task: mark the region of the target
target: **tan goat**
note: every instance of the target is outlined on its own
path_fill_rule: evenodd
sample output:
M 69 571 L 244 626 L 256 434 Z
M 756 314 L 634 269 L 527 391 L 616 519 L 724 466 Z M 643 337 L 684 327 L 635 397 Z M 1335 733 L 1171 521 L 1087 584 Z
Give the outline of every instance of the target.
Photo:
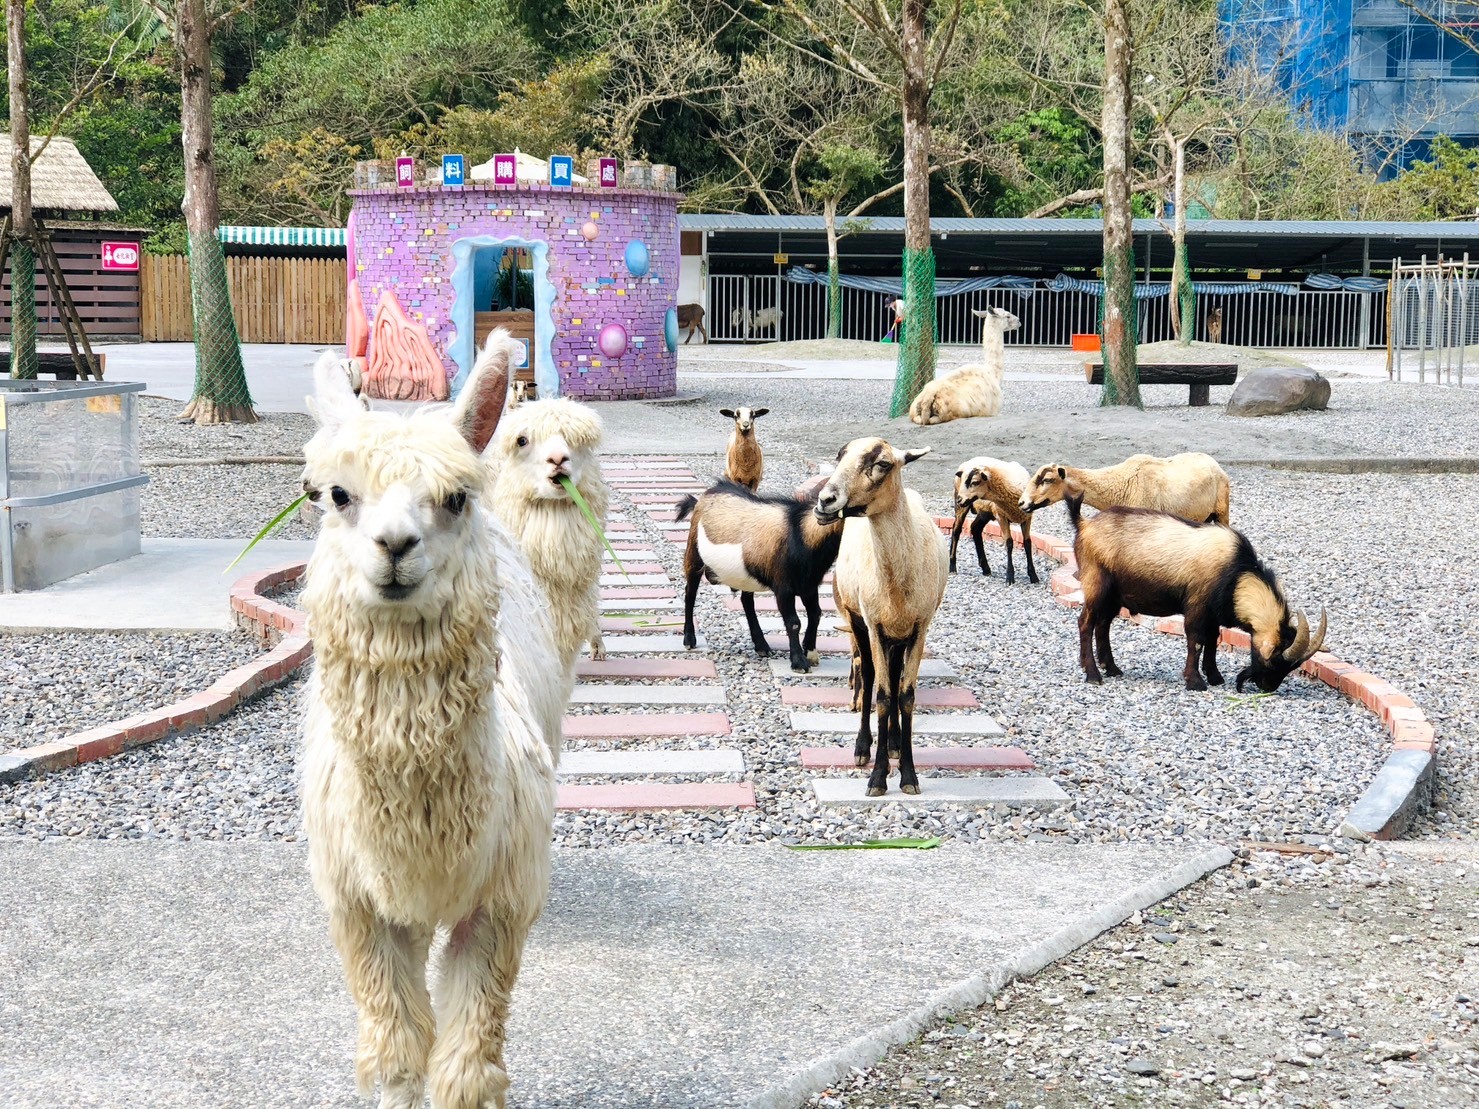
M 917 492 L 903 487 L 903 467 L 929 451 L 900 451 L 877 437 L 850 441 L 840 452 L 836 469 L 818 495 L 815 512 L 822 524 L 846 519 L 834 574 L 834 599 L 854 641 L 856 669 L 862 694 L 860 727 L 854 751 L 858 767 L 869 765 L 872 742 L 869 718 L 876 677 L 878 746 L 867 788 L 869 797 L 886 794 L 891 751 L 898 750 L 901 792 L 920 793 L 912 752 L 912 722 L 917 677 L 929 626 L 944 594 L 947 580 L 947 558 L 942 536 Z
M 1019 524 L 1026 559 L 1028 581 L 1038 583 L 1031 541 L 1032 513 L 1021 508 L 1019 502 L 1028 480 L 1027 471 L 1019 464 L 979 455 L 961 464 L 954 476 L 955 522 L 952 532 L 949 551 L 949 569 L 953 574 L 957 568 L 957 550 L 966 517 L 973 511 L 977 514 L 970 530 L 982 575 L 990 574 L 982 537 L 986 525 L 993 517 L 998 521 L 1005 545 L 1007 562 L 1006 581 L 1009 585 L 1015 581 L 1011 524 Z
M 768 408 L 741 408 L 734 410 L 720 409 L 720 414 L 734 421 L 734 429 L 728 442 L 725 468 L 722 478 L 735 483 L 753 491 L 757 489 L 763 475 L 763 456 L 755 434 L 754 421 L 768 413 Z
M 1163 458 L 1144 454 L 1134 455 L 1117 465 L 1095 469 L 1084 469 L 1058 464 L 1044 465 L 1035 473 L 1019 500 L 1021 510 L 1034 511 L 1074 496 L 1081 499 L 1083 503 L 1100 510 L 1116 507 L 1141 508 L 1164 512 L 1197 522 L 1229 523 L 1230 481 L 1214 458 L 1200 452 L 1187 452 Z

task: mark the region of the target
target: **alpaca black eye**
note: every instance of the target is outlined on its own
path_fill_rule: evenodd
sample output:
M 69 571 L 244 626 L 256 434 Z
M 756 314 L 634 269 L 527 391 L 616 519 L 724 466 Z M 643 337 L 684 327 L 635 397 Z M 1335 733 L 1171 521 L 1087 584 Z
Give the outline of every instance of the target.
M 331 490 L 331 498 L 335 506 L 341 509 L 347 507 L 351 499 L 349 494 L 342 487 L 334 486 Z
M 529 440 L 527 436 L 521 435 L 516 438 L 516 445 L 520 448 L 524 448 L 528 446 Z
M 451 514 L 455 516 L 460 515 L 464 508 L 467 500 L 467 495 L 465 491 L 458 491 L 448 496 L 443 503 L 444 508 Z

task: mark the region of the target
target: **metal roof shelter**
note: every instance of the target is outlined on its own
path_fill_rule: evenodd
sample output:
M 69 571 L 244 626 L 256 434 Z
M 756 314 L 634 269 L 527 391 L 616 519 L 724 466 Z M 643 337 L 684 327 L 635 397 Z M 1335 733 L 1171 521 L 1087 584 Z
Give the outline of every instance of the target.
M 1479 222 L 1281 221 L 1192 220 L 1188 226 L 1188 247 L 1197 272 L 1330 273 L 1349 275 L 1386 272 L 1395 257 L 1479 255 Z M 1004 274 L 1049 277 L 1061 272 L 1085 274 L 1102 264 L 1102 221 L 1097 219 L 994 219 L 936 218 L 931 225 L 939 275 Z M 776 253 L 789 255 L 789 264 L 826 266 L 825 224 L 821 216 L 691 214 L 679 216 L 683 232 L 704 232 L 711 272 L 773 272 Z M 843 272 L 866 274 L 897 273 L 903 245 L 902 217 L 878 217 L 859 221 L 863 229 L 842 239 L 839 248 Z M 1173 253 L 1169 220 L 1135 220 L 1137 269 L 1155 274 L 1168 274 Z

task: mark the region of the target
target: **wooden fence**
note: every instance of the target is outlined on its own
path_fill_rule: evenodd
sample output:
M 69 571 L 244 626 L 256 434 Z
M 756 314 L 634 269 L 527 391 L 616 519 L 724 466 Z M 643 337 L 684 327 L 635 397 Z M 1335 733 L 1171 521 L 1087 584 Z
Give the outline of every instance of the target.
M 248 343 L 342 344 L 345 331 L 345 272 L 343 260 L 326 259 L 229 257 L 226 261 L 231 301 L 240 341 Z M 186 256 L 144 256 L 140 274 L 141 330 L 144 341 L 189 341 L 193 338 L 189 265 Z

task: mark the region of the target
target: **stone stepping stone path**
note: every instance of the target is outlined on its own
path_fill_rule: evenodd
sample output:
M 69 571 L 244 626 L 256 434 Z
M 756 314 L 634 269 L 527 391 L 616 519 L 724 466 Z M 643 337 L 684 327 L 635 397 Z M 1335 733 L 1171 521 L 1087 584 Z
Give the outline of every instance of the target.
M 914 751 L 916 769 L 931 768 L 961 770 L 997 771 L 1029 771 L 1035 769 L 1035 765 L 1029 756 L 1018 748 L 1004 747 L 916 747 Z M 805 747 L 801 749 L 800 760 L 803 768 L 816 770 L 855 769 L 853 749 L 851 745 L 840 747 Z
M 904 794 L 898 789 L 896 776 L 891 782 L 887 793 L 878 797 L 866 797 L 866 776 L 813 778 L 813 789 L 818 800 L 824 807 L 874 807 L 895 803 L 911 807 L 927 807 L 945 804 L 1046 808 L 1058 807 L 1069 802 L 1068 794 L 1046 777 L 1016 778 L 921 778 L 921 793 L 917 795 Z
M 999 737 L 1006 734 L 1000 724 L 988 715 L 975 713 L 931 714 L 916 711 L 913 718 L 913 735 L 918 736 Z M 790 719 L 792 730 L 807 733 L 856 735 L 859 723 L 858 716 L 851 712 L 818 712 L 798 711 L 791 713 Z
M 788 659 L 771 657 L 769 665 L 773 676 L 798 681 L 816 678 L 839 679 L 848 680 L 850 673 L 850 659 L 843 657 L 824 657 L 805 674 L 797 673 L 792 670 Z M 948 662 L 926 657 L 921 663 L 919 677 L 923 679 L 940 679 L 955 680 L 959 675 Z
M 811 706 L 846 709 L 850 707 L 852 694 L 850 688 L 834 686 L 808 686 L 788 685 L 781 689 L 781 703 L 788 706 Z M 916 710 L 929 708 L 967 709 L 981 707 L 975 696 L 969 689 L 957 686 L 919 688 L 916 691 Z
M 566 810 L 642 811 L 755 808 L 754 786 L 748 781 L 688 781 L 680 779 L 741 777 L 747 773 L 742 752 L 729 748 L 653 748 L 650 742 L 678 737 L 712 738 L 731 734 L 726 694 L 712 660 L 694 657 L 681 646 L 682 603 L 679 585 L 669 578 L 650 541 L 620 510 L 611 512 L 606 531 L 617 558 L 604 552 L 600 585 L 601 626 L 608 659 L 578 659 L 571 705 L 623 710 L 569 714 L 564 721 L 564 737 L 602 746 L 563 751 L 560 767 L 557 806 Z M 617 459 L 602 469 L 613 489 L 635 501 L 669 508 L 684 493 L 704 488 L 687 465 L 672 457 L 653 457 Z M 714 711 L 671 711 L 689 707 Z M 700 634 L 699 649 L 707 648 Z

